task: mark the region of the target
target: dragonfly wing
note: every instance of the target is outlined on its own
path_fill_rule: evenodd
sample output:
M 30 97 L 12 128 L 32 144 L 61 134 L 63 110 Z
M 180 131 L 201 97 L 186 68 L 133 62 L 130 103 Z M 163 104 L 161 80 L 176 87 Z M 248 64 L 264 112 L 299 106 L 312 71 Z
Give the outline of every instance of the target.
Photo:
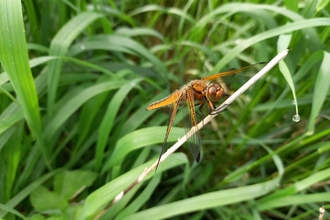
M 180 97 L 179 95 L 178 98 L 172 103 L 172 107 L 171 116 L 170 116 L 166 132 L 164 140 L 162 147 L 162 148 L 157 164 L 156 169 L 156 171 L 160 162 L 161 157 L 164 151 L 167 140 L 175 117 L 179 106 L 182 99 L 182 92 Z
M 177 90 L 170 95 L 166 97 L 165 98 L 155 102 L 151 103 L 147 108 L 147 110 L 152 110 L 164 107 L 170 107 L 174 105 L 180 98 L 181 100 L 182 95 L 182 91 L 178 90 Z
M 186 132 L 190 131 L 190 130 L 193 126 L 196 130 L 197 128 L 196 114 L 194 100 L 194 95 L 193 90 L 188 88 L 186 92 L 186 106 L 182 106 L 184 116 L 185 126 Z M 202 146 L 200 134 L 198 130 L 187 140 L 189 148 L 194 158 L 197 163 L 200 161 L 201 155 L 201 146 Z
M 222 77 L 227 76 L 244 73 L 255 73 L 267 64 L 265 62 L 261 62 L 259 63 L 258 63 L 248 66 L 237 69 L 233 69 L 226 71 L 218 73 L 202 78 L 202 80 L 211 81 L 216 80 Z

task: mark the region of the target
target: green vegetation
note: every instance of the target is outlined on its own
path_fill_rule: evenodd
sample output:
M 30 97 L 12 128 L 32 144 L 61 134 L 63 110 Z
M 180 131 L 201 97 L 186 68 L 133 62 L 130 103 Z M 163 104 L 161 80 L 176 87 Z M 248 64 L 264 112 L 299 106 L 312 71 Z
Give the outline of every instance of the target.
M 329 0 L 317 1 L 267 1 L 231 2 L 211 0 L 165 1 L 104 0 L 100 1 L 0 0 L 0 60 L 1 64 L 0 83 L 0 219 L 234 219 L 317 219 L 321 205 L 329 210 L 330 149 L 330 52 L 330 9 Z M 287 48 L 291 51 L 284 61 L 253 86 L 207 126 L 202 129 L 203 155 L 201 162 L 195 165 L 186 145 L 171 156 L 120 200 L 109 207 L 115 197 L 124 190 L 149 166 L 158 158 L 164 138 L 168 114 L 166 110 L 146 111 L 147 105 L 164 97 L 190 80 L 233 68 L 237 68 L 272 59 L 276 54 Z M 166 147 L 183 135 L 181 117 L 177 117 Z M 232 91 L 238 88 L 235 83 L 250 76 L 234 76 L 227 85 Z M 300 122 L 292 121 L 297 109 L 292 100 L 297 104 Z

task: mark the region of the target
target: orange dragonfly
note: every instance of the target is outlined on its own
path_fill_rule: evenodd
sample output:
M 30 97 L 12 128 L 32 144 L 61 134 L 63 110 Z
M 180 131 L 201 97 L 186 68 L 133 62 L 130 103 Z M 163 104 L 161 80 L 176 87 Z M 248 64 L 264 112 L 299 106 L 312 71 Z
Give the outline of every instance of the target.
M 225 90 L 220 84 L 219 79 L 225 76 L 234 75 L 238 73 L 254 71 L 264 64 L 266 63 L 258 63 L 253 65 L 244 67 L 239 69 L 233 69 L 202 78 L 202 79 L 193 80 L 183 86 L 165 98 L 155 102 L 151 103 L 147 108 L 147 110 L 152 110 L 164 107 L 168 107 L 172 108 L 172 110 L 168 124 L 161 152 L 157 164 L 156 169 L 157 169 L 167 141 L 172 125 L 178 109 L 180 105 L 187 107 L 181 108 L 187 113 L 186 120 L 186 128 L 189 132 L 189 129 L 193 126 L 197 128 L 196 113 L 195 106 L 200 106 L 199 109 L 203 107 L 206 102 L 207 104 L 209 113 L 212 114 L 212 111 L 216 109 L 214 102 L 220 101 L 218 100 L 225 95 Z M 188 143 L 190 150 L 197 164 L 200 160 L 201 154 L 201 138 L 198 130 L 189 138 Z

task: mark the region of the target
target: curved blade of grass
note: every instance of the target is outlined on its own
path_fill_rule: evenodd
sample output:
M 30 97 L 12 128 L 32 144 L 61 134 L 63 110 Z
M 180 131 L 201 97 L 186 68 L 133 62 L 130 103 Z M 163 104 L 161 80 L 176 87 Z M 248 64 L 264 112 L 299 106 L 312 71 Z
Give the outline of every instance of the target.
M 280 62 L 279 64 L 279 68 L 281 72 L 285 78 L 291 89 L 295 105 L 296 110 L 296 114 L 292 117 L 297 117 L 299 116 L 298 109 L 298 103 L 295 88 L 294 81 L 292 75 L 291 75 L 288 67 L 285 62 Z M 288 34 L 286 35 L 281 35 L 278 40 L 278 45 L 277 47 L 278 51 L 282 51 L 283 49 L 288 48 L 291 40 L 292 34 Z M 295 122 L 297 122 L 296 120 Z
M 323 0 L 316 2 L 318 3 L 317 7 L 317 11 L 319 11 L 326 7 L 329 3 L 329 0 Z
M 121 87 L 116 93 L 109 104 L 104 116 L 102 120 L 102 122 L 99 128 L 98 139 L 96 149 L 96 170 L 100 169 L 102 164 L 104 152 L 110 132 L 111 132 L 113 124 L 118 113 L 119 108 L 129 92 L 140 82 L 141 82 L 142 78 L 138 78 L 138 79 L 131 80 Z
M 0 135 L 15 124 L 16 123 L 24 118 L 22 111 L 16 103 L 12 103 L 3 111 L 0 117 Z
M 0 163 L 4 166 L 1 168 L 1 172 L 6 174 L 4 179 L 1 180 L 3 186 L 0 188 L 0 192 L 2 196 L 2 200 L 3 202 L 10 198 L 12 195 L 16 181 L 16 176 L 20 174 L 20 167 L 22 154 L 21 147 L 23 140 L 24 135 L 25 137 L 24 129 L 25 125 L 21 122 L 16 124 L 16 126 L 11 127 L 5 135 L 0 135 L 0 138 L 4 141 L 7 146 L 10 146 L 10 149 L 5 147 L 3 151 L 1 151 L 2 143 L 0 143 L 1 159 Z
M 318 182 L 326 179 L 330 177 L 330 168 L 326 168 L 328 169 L 323 170 L 311 175 L 308 177 L 295 183 L 288 187 L 281 190 L 279 190 L 259 200 L 258 201 L 257 209 L 260 210 L 264 210 L 271 209 L 277 207 L 283 207 L 281 203 L 286 197 L 299 192 L 306 189 L 314 184 Z M 318 201 L 323 201 L 324 197 L 323 197 Z M 308 203 L 308 199 L 307 201 L 301 201 L 307 203 Z
M 13 103 L 9 105 L 5 111 L 3 111 L 0 117 L 0 134 L 17 122 L 23 119 L 23 113 L 20 109 L 17 103 Z M 48 61 L 56 59 L 65 59 L 79 64 L 86 67 L 92 68 L 111 75 L 112 73 L 105 69 L 89 63 L 87 62 L 81 61 L 71 58 L 63 58 L 48 56 L 43 56 L 45 57 L 41 57 L 35 58 L 30 60 L 30 68 L 32 68 L 48 62 Z M 44 81 L 45 76 L 41 75 L 36 78 L 35 83 L 38 95 L 46 88 L 46 84 L 44 83 L 45 79 Z M 8 73 L 4 72 L 0 75 L 0 85 L 1 85 L 9 81 Z
M 153 127 L 140 129 L 132 132 L 119 139 L 110 158 L 106 161 L 102 169 L 102 173 L 108 170 L 116 164 L 126 156 L 130 152 L 145 146 L 147 146 L 158 143 L 163 143 L 165 134 L 166 127 L 162 126 L 160 127 Z M 175 141 L 183 134 L 183 130 L 180 128 L 172 127 L 171 132 L 168 139 L 168 142 Z
M 5 72 L 4 72 L 0 74 L 0 86 L 5 83 L 9 81 L 10 80 L 7 73 Z
M 15 0 L 5 0 L 0 2 L 0 31 L 1 35 L 0 42 L 0 59 L 4 68 L 6 71 L 16 93 L 25 118 L 32 132 L 35 136 L 37 140 L 48 168 L 50 168 L 49 161 L 50 156 L 41 134 L 42 129 L 41 127 L 41 123 L 37 93 L 32 74 L 29 66 L 29 62 L 26 45 L 22 14 L 21 1 Z
M 104 104 L 106 104 L 108 100 L 107 99 L 109 96 L 109 92 L 104 92 L 88 100 L 82 107 L 80 111 L 78 126 L 77 125 L 78 132 L 78 136 L 79 138 L 75 147 L 75 149 L 72 153 L 72 154 L 77 155 L 77 151 L 81 150 L 81 146 L 85 143 L 87 139 L 91 137 L 91 132 L 92 134 L 94 130 L 95 132 L 95 127 L 93 125 L 94 121 L 97 119 L 99 114 L 100 114 L 100 110 Z
M 181 16 L 178 28 L 178 36 L 182 36 L 183 34 L 184 27 L 185 21 L 186 20 L 182 17 Z M 184 13 L 188 13 L 188 11 L 191 7 L 192 3 L 193 5 L 194 0 L 189 0 L 183 8 L 183 11 Z
M 10 138 L 14 133 L 15 132 L 17 131 L 17 127 L 11 126 L 13 127 L 11 127 L 1 135 L 0 136 L 0 151 L 2 150 L 4 146 L 8 143 L 8 141 Z
M 27 47 L 29 51 L 32 51 L 33 50 L 45 53 L 49 54 L 47 53 L 49 53 L 49 49 L 46 47 L 42 45 L 33 43 L 27 43 Z
M 87 88 L 86 88 L 77 95 L 74 94 L 62 107 L 56 111 L 56 115 L 54 117 L 48 124 L 46 128 L 45 127 L 44 135 L 48 143 L 50 142 L 53 136 L 57 131 L 70 116 L 82 105 L 88 100 L 94 96 L 104 92 L 108 91 L 122 87 L 125 83 L 125 81 L 121 80 L 112 80 L 114 81 L 106 82 L 101 82 Z
M 56 57 L 46 56 L 42 57 L 35 58 L 30 60 L 29 63 L 30 68 L 32 68 L 39 65 L 47 62 L 54 59 L 58 59 Z M 0 85 L 1 85 L 9 81 L 9 77 L 7 73 L 8 72 L 4 72 L 0 74 Z
M 50 56 L 64 56 L 67 52 L 70 45 L 79 34 L 90 24 L 97 19 L 102 17 L 103 15 L 92 12 L 84 12 L 75 17 L 68 22 L 57 34 L 53 39 L 50 46 Z M 48 68 L 48 91 L 47 96 L 48 94 L 47 105 L 48 112 L 51 116 L 54 113 L 55 109 L 54 109 L 57 91 L 60 74 L 62 70 L 63 61 L 61 60 L 50 61 Z
M 193 48 L 193 47 L 197 48 L 199 52 L 200 52 L 200 51 L 204 53 L 209 60 L 210 58 L 212 62 L 218 62 L 220 58 L 218 57 L 216 53 L 215 53 L 207 47 L 205 46 L 204 45 L 189 41 L 182 41 L 178 43 L 181 45 L 185 45 Z
M 289 33 L 295 31 L 300 30 L 311 27 L 324 26 L 329 26 L 330 24 L 330 19 L 328 18 L 313 18 L 313 19 L 297 21 L 292 23 L 269 30 L 245 40 L 242 40 L 240 44 L 235 47 L 228 53 L 215 65 L 214 70 L 212 70 L 211 74 L 218 72 L 232 59 L 238 55 L 240 53 L 246 49 L 259 42 L 270 38 L 278 36 L 282 34 Z
M 267 4 L 262 4 L 242 3 L 229 3 L 217 8 L 211 12 L 207 14 L 202 18 L 198 21 L 198 25 L 204 25 L 209 22 L 211 21 L 220 14 L 230 13 L 232 14 L 240 12 L 240 11 L 245 12 L 251 12 L 262 9 L 266 9 L 283 15 L 283 16 L 287 17 L 292 20 L 297 20 L 304 19 L 304 17 L 299 14 L 285 8 Z
M 248 201 L 266 194 L 277 187 L 278 182 L 279 184 L 280 178 L 278 177 L 274 179 L 266 182 L 265 182 L 249 186 L 240 187 L 235 189 L 228 189 L 210 193 L 206 193 L 202 195 L 191 198 L 152 208 L 131 215 L 123 219 L 127 220 L 134 219 L 162 219 L 180 215 L 181 214 L 213 208 L 236 203 L 241 202 Z
M 177 8 L 165 8 L 161 6 L 157 5 L 147 5 L 137 9 L 128 14 L 131 16 L 132 16 L 143 13 L 152 11 L 156 11 L 171 14 L 176 15 L 182 19 L 184 19 L 193 24 L 196 23 L 196 22 L 193 17 L 192 17 L 187 13 Z
M 104 4 L 101 2 L 94 2 L 93 6 L 95 7 L 91 8 L 91 10 L 95 11 L 99 11 L 99 8 L 102 8 L 102 12 L 108 15 L 110 15 L 110 17 L 117 17 L 122 21 L 126 22 L 131 26 L 136 26 L 136 20 L 135 20 L 126 14 L 118 10 L 117 9 L 115 5 L 116 4 L 112 4 L 112 7 L 109 7 Z M 111 33 L 113 32 L 107 31 L 107 33 Z
M 270 156 L 272 156 L 273 161 L 276 166 L 280 177 L 282 177 L 284 174 L 284 166 L 282 161 L 280 157 L 271 149 L 267 146 L 260 140 L 256 139 L 252 139 L 253 140 L 265 149 L 268 153 L 268 155 L 252 163 L 245 166 L 246 165 L 244 165 L 237 169 L 233 172 L 226 176 L 223 180 L 223 181 L 218 184 L 217 187 L 221 187 L 224 183 L 227 183 L 232 181 L 245 173 L 249 171 L 253 168 L 257 166 L 261 166 L 268 158 Z M 247 137 L 246 138 L 250 139 L 252 138 Z
M 289 85 L 292 92 L 293 98 L 295 100 L 296 112 L 297 112 L 296 114 L 298 113 L 297 110 L 298 103 L 297 100 L 295 88 L 292 75 L 291 76 L 288 66 L 284 63 L 286 62 L 281 62 L 280 61 L 279 66 L 280 71 L 286 80 L 288 84 Z
M 326 99 L 330 85 L 330 75 L 329 68 L 330 70 L 330 65 L 329 58 L 330 60 L 330 55 L 328 52 L 324 51 L 324 55 L 322 63 L 319 70 L 314 87 L 313 97 L 313 101 L 311 114 L 308 126 L 308 130 L 307 134 L 310 135 L 314 133 L 315 125 L 315 120 L 317 117 Z
M 142 36 L 146 35 L 147 36 L 153 36 L 158 38 L 162 41 L 166 40 L 165 39 L 164 36 L 160 34 L 160 33 L 153 29 L 145 27 L 141 27 L 131 28 L 124 27 L 122 28 L 117 29 L 115 33 L 118 35 L 123 35 L 129 37 Z
M 17 211 L 14 209 L 5 205 L 0 203 L 0 210 L 1 210 L 7 213 L 11 213 L 22 219 L 27 220 L 27 218 L 22 214 L 18 211 Z
M 155 76 L 159 77 L 159 74 L 155 71 L 154 70 L 145 68 L 140 66 L 127 64 L 125 63 L 120 63 L 108 62 L 108 61 L 105 63 L 101 63 L 100 66 L 101 66 L 110 70 L 110 71 L 117 72 L 124 69 L 129 70 L 141 76 L 142 77 L 155 77 Z
M 272 5 L 262 4 L 240 3 L 230 3 L 222 6 L 209 13 L 202 18 L 196 26 L 199 27 L 201 24 L 204 25 L 209 22 L 215 17 L 219 17 L 221 13 L 228 13 L 233 14 L 241 12 L 246 12 L 253 15 L 257 18 L 261 18 L 263 20 L 268 17 L 258 15 L 261 14 L 265 14 L 260 12 L 261 9 L 263 11 L 268 10 L 277 13 L 286 17 L 294 21 L 295 22 L 300 20 L 304 20 L 306 18 L 299 14 L 290 10 L 280 7 Z M 315 30 L 311 28 L 306 28 L 308 29 L 302 30 L 309 38 L 311 43 L 314 49 L 318 48 L 322 48 L 321 43 L 317 35 Z M 273 20 L 273 18 L 269 18 L 266 20 Z M 272 28 L 272 25 L 269 25 L 269 28 Z
M 244 12 L 255 13 L 255 11 L 262 9 L 266 9 L 283 15 L 295 21 L 291 24 L 290 23 L 290 28 L 296 25 L 292 24 L 298 22 L 297 24 L 297 28 L 300 29 L 309 37 L 310 41 L 313 45 L 313 48 L 322 48 L 321 43 L 316 34 L 314 29 L 308 28 L 313 26 L 313 21 L 307 27 L 299 28 L 299 25 L 303 25 L 304 21 L 310 21 L 303 19 L 305 18 L 298 14 L 284 8 L 271 5 L 262 4 L 238 3 L 230 3 L 222 6 L 205 15 L 203 18 L 202 17 L 194 27 L 198 29 L 204 26 L 208 23 L 213 22 L 213 19 L 218 18 L 221 14 L 230 13 L 232 14 L 240 12 Z M 270 30 L 255 36 L 247 40 L 240 41 L 239 45 L 234 48 L 234 50 L 230 50 L 221 60 L 216 66 L 212 73 L 218 72 L 232 59 L 240 54 L 244 50 L 254 44 L 268 38 L 287 33 L 297 30 L 298 29 L 289 30 L 285 31 L 287 25 L 276 28 Z M 319 24 L 322 26 L 327 26 L 327 24 Z M 319 26 L 317 22 L 314 25 Z M 256 39 L 260 37 L 264 39 Z M 247 45 L 243 44 L 247 43 Z M 270 35 L 272 36 L 265 36 Z
M 106 50 L 125 53 L 130 54 L 137 56 L 136 52 L 127 48 L 122 45 L 118 45 L 117 43 L 109 42 L 104 39 L 103 38 L 102 40 L 100 36 L 96 36 L 98 37 L 88 39 L 88 41 L 78 43 L 71 47 L 69 53 L 70 56 L 75 56 L 86 51 L 97 50 Z M 122 38 L 126 38 L 124 37 L 122 36 Z M 121 36 L 116 36 L 119 37 Z
M 308 74 L 310 73 L 311 69 L 315 68 L 315 65 L 320 63 L 323 59 L 323 52 L 321 51 L 317 51 L 308 57 L 297 72 L 294 74 L 293 78 L 293 82 L 297 84 L 298 84 L 300 80 L 304 79 L 305 77 L 309 77 Z M 292 102 L 283 99 L 285 98 L 290 88 L 286 88 L 279 97 L 278 97 L 276 101 L 262 104 L 257 104 L 259 105 L 254 108 L 255 111 L 266 111 L 266 112 L 263 117 L 267 117 L 274 109 L 282 108 L 286 108 L 292 106 Z M 312 100 L 311 95 L 312 94 L 308 94 L 307 96 L 299 98 L 299 104 L 302 105 L 306 104 L 310 104 Z
M 317 151 L 315 151 L 311 153 L 303 158 L 299 160 L 297 160 L 293 162 L 285 168 L 286 173 L 287 172 L 291 172 L 289 171 L 305 166 L 311 162 L 309 161 L 315 161 L 323 155 L 321 154 L 325 155 L 326 151 L 330 150 L 330 143 L 329 141 L 327 142 L 321 142 L 317 144 L 311 145 L 308 147 L 317 148 Z
M 38 27 L 39 29 L 37 14 L 39 14 L 35 11 L 37 11 L 37 8 L 34 6 L 33 1 L 26 1 L 25 0 L 24 5 L 29 22 L 29 28 L 31 28 L 31 34 L 35 42 L 40 42 L 40 36 L 38 33 Z
M 123 36 L 111 35 L 99 35 L 88 39 L 88 41 L 77 44 L 73 46 L 70 50 L 70 55 L 76 55 L 79 53 L 86 51 L 98 49 L 101 50 L 117 51 L 135 55 L 136 56 L 141 56 L 150 61 L 163 77 L 166 78 L 167 71 L 165 65 L 154 55 L 147 49 L 135 40 Z
M 330 202 L 330 194 L 329 192 L 325 192 L 323 193 L 316 193 L 304 195 L 292 195 L 284 196 L 279 198 L 273 199 L 268 202 L 262 203 L 259 204 L 261 205 L 257 205 L 257 210 L 262 211 L 283 207 L 290 206 L 301 204 L 320 203 Z

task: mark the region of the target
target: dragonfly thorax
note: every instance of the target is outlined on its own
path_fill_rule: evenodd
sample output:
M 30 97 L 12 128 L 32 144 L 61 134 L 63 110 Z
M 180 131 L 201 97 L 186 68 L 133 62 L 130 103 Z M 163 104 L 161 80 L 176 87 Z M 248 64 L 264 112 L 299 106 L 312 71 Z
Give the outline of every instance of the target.
M 205 100 L 205 88 L 207 88 L 207 82 L 206 82 L 199 80 L 193 80 L 189 85 L 189 86 L 193 91 L 194 96 L 194 100 L 196 100 L 200 101 Z

